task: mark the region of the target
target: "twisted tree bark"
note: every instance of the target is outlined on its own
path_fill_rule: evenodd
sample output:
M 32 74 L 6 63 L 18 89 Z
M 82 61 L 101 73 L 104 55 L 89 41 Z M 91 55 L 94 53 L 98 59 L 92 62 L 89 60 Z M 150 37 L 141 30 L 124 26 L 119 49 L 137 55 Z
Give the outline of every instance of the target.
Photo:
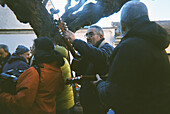
M 47 0 L 0 0 L 0 4 L 3 6 L 6 4 L 14 13 L 19 21 L 23 23 L 29 23 L 33 29 L 37 37 L 42 36 L 46 36 L 53 40 L 55 44 L 59 44 L 65 46 L 66 46 L 61 39 L 61 36 L 59 32 L 58 28 L 55 23 L 52 16 L 50 15 L 44 5 Z M 69 9 L 68 8 L 70 4 L 71 0 L 68 0 L 68 3 L 65 8 L 66 12 L 61 16 L 62 20 L 66 22 L 68 26 L 68 28 L 74 32 L 85 26 L 88 26 L 97 22 L 101 19 L 101 18 L 106 17 L 114 13 L 119 11 L 123 4 L 130 0 L 95 0 L 98 2 L 96 3 L 89 3 L 84 6 L 83 10 L 76 13 L 74 12 L 76 11 L 88 1 L 89 0 L 79 0 L 79 3 L 73 7 Z

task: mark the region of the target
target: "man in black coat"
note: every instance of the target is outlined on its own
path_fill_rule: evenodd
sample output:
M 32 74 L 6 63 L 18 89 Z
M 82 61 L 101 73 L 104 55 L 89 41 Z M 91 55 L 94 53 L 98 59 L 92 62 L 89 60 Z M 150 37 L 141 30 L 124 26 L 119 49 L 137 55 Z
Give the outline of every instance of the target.
M 28 62 L 30 55 L 30 50 L 26 47 L 22 45 L 18 45 L 18 47 L 16 49 L 15 54 L 14 52 L 10 58 L 9 58 L 7 62 L 4 66 L 3 68 L 3 72 L 5 72 L 11 69 L 16 69 L 25 70 L 29 68 L 30 66 L 28 63 Z
M 9 51 L 8 46 L 4 44 L 0 44 L 0 73 L 2 73 L 2 70 L 4 66 L 8 60 L 11 55 Z
M 121 32 L 123 37 L 121 41 L 118 45 L 113 52 L 111 62 L 112 63 L 109 72 L 107 81 L 102 81 L 99 76 L 97 76 L 98 80 L 97 85 L 97 89 L 100 99 L 104 105 L 108 106 L 114 110 L 118 114 L 170 114 L 170 69 L 170 65 L 167 54 L 165 50 L 169 45 L 170 41 L 170 37 L 168 33 L 164 29 L 154 22 L 151 22 L 148 17 L 148 13 L 147 8 L 143 3 L 135 1 L 131 1 L 126 3 L 123 7 L 121 14 Z
M 79 39 L 76 39 L 74 35 L 71 31 L 67 31 L 65 37 L 68 38 L 73 45 L 73 46 L 78 52 L 81 56 L 81 61 L 80 59 L 79 64 L 76 64 L 74 69 L 78 75 L 93 75 L 95 76 L 97 74 L 104 75 L 108 73 L 109 65 L 109 60 L 112 52 L 114 48 L 108 43 L 106 43 L 104 37 L 104 33 L 101 27 L 94 25 L 95 26 L 90 26 L 90 27 L 87 31 L 86 35 L 85 35 L 87 39 L 87 43 Z M 101 105 L 96 94 L 96 92 L 94 89 L 94 87 L 90 81 L 84 81 L 81 83 L 80 96 L 80 102 L 83 107 L 83 113 L 86 114 L 92 114 L 96 113 L 97 114 L 105 114 L 108 110 L 108 109 Z

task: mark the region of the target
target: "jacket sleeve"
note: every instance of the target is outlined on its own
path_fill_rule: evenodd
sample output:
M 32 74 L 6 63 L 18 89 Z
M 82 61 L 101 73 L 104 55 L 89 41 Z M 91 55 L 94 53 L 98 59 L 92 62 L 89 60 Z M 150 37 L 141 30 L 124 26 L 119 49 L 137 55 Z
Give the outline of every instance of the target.
M 16 69 L 21 69 L 25 70 L 31 67 L 30 66 L 30 65 L 24 62 L 22 62 L 17 66 L 18 68 Z
M 31 108 L 33 104 L 37 93 L 39 82 L 39 75 L 37 71 L 32 67 L 31 67 L 25 71 L 25 72 L 21 74 L 17 81 L 17 85 L 16 86 L 17 93 L 16 95 L 12 95 L 8 93 L 1 93 L 0 96 L 0 105 L 3 105 L 13 112 L 13 113 L 26 111 L 30 108 Z
M 99 63 L 99 61 L 102 65 L 102 63 L 106 63 L 106 62 L 110 57 L 111 54 L 113 50 L 113 47 L 107 43 L 102 46 L 101 48 L 97 48 L 81 40 L 77 39 L 73 42 L 73 47 L 79 52 L 82 57 L 87 59 L 88 60 L 93 63 Z

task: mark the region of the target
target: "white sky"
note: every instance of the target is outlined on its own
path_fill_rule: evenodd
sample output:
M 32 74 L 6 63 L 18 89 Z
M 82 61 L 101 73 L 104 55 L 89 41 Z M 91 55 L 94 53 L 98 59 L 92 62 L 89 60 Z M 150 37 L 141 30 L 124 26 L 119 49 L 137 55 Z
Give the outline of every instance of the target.
M 151 21 L 166 20 L 170 20 L 170 0 L 139 0 L 144 3 L 145 3 L 148 8 L 149 16 L 149 17 Z M 99 20 L 96 24 L 102 27 L 111 27 L 111 22 L 119 22 L 120 18 L 120 10 L 118 13 L 114 13 L 114 14 L 108 17 L 103 18 Z M 55 7 L 59 9 L 60 11 L 60 15 L 59 13 L 60 17 L 64 11 L 64 7 L 67 1 L 68 0 L 52 0 Z M 94 1 L 92 0 L 87 0 L 90 1 Z

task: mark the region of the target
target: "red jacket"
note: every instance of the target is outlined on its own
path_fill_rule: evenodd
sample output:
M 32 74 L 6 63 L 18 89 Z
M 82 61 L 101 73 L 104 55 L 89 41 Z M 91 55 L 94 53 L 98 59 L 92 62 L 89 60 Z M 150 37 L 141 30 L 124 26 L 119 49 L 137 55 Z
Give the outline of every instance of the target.
M 40 77 L 37 71 L 34 67 L 31 67 L 24 72 L 18 79 L 18 82 L 16 87 L 18 92 L 17 93 L 16 95 L 12 95 L 8 93 L 1 93 L 0 96 L 0 105 L 2 105 L 9 110 L 14 113 L 19 114 L 55 114 L 56 112 L 56 96 L 60 94 L 62 91 L 64 87 L 64 81 L 62 75 L 61 69 L 56 67 L 54 63 L 52 64 L 41 64 L 41 75 Z

